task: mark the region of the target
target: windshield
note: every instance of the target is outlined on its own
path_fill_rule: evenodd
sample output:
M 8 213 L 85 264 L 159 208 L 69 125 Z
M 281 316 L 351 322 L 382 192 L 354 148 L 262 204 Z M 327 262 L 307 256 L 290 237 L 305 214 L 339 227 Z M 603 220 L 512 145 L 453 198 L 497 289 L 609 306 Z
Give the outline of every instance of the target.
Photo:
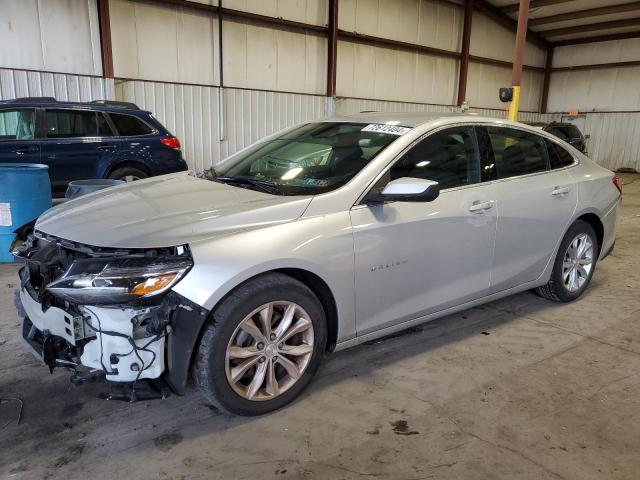
M 302 195 L 322 193 L 333 190 L 345 184 L 361 170 L 382 150 L 410 128 L 386 125 L 337 122 L 307 123 L 289 131 L 278 137 L 259 144 L 239 154 L 215 169 L 216 180 L 247 188 L 251 188 L 275 194 L 288 195 Z

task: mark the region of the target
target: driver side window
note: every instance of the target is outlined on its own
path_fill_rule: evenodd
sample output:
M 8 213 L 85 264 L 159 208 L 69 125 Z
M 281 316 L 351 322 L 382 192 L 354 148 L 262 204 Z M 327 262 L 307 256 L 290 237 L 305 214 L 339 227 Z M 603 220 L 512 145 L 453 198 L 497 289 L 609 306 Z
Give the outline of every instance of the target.
M 442 189 L 451 188 L 478 183 L 480 178 L 479 156 L 474 127 L 469 126 L 452 128 L 440 131 L 425 138 L 407 152 L 391 167 L 389 180 L 393 180 L 403 177 L 413 177 L 437 181 Z

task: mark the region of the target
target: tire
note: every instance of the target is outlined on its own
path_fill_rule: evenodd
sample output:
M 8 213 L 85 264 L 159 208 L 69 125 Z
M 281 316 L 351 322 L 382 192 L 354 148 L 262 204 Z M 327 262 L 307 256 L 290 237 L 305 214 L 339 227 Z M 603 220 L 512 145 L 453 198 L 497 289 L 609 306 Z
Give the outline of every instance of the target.
M 283 407 L 295 399 L 306 387 L 318 368 L 326 345 L 326 318 L 321 303 L 306 285 L 284 274 L 273 273 L 259 276 L 247 281 L 223 299 L 214 311 L 202 335 L 193 366 L 196 383 L 210 402 L 219 409 L 225 412 L 246 416 L 260 415 Z M 287 311 L 292 311 L 293 319 L 285 324 L 306 329 L 286 339 L 286 335 L 295 329 L 285 329 L 279 339 L 260 342 L 257 333 L 248 334 L 240 325 L 249 326 L 246 321 L 250 318 L 263 336 L 266 328 L 262 320 L 270 315 L 274 336 L 280 327 Z M 245 362 L 254 362 L 235 383 L 236 371 L 242 371 Z M 286 354 L 294 346 L 306 354 Z M 239 356 L 238 352 L 251 352 L 251 357 Z M 269 304 L 273 305 L 271 310 L 261 308 Z M 277 381 L 270 380 L 272 371 Z M 260 379 L 260 371 L 264 372 L 264 379 Z M 258 385 L 258 391 L 254 387 L 252 397 L 252 385 Z M 290 370 L 292 362 L 297 368 Z M 300 376 L 290 375 L 291 370 Z
M 572 302 L 581 296 L 588 286 L 594 273 L 599 253 L 599 247 L 596 234 L 592 226 L 586 222 L 578 220 L 567 231 L 559 247 L 551 276 L 547 284 L 536 289 L 536 293 L 546 299 L 559 302 Z M 586 244 L 585 255 L 591 259 L 587 275 L 583 275 L 588 267 L 582 264 L 582 271 L 568 266 L 578 260 L 571 257 L 570 247 L 579 237 L 587 238 L 591 245 Z M 572 283 L 572 274 L 567 272 L 572 270 L 576 271 L 576 283 Z M 589 258 L 585 258 L 582 262 L 586 262 Z M 582 245 L 578 241 L 577 245 Z
M 124 167 L 117 168 L 108 175 L 109 179 L 123 180 L 129 182 L 147 178 L 148 176 L 145 172 L 137 168 L 133 167 L 126 166 Z

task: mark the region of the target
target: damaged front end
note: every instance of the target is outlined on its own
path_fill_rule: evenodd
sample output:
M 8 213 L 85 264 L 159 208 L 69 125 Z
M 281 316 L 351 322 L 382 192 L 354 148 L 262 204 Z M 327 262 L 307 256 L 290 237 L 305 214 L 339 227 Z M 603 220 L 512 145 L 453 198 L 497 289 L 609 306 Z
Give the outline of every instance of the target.
M 124 249 L 92 247 L 51 236 L 35 230 L 12 253 L 26 265 L 20 271 L 20 287 L 16 304 L 23 319 L 22 335 L 29 348 L 50 368 L 63 367 L 73 370 L 72 379 L 76 384 L 102 375 L 109 381 L 131 386 L 131 400 L 135 399 L 135 385 L 139 380 L 163 378 L 177 393 L 184 393 L 189 365 L 194 345 L 208 312 L 172 291 L 173 287 L 194 265 L 187 246 L 150 249 Z

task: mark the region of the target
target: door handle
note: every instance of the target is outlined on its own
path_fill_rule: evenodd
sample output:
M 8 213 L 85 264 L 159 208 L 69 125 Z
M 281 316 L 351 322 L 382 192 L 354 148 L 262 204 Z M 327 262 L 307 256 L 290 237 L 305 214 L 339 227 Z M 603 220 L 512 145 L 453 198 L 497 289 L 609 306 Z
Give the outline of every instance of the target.
M 116 147 L 112 145 L 101 145 L 97 147 L 98 150 L 105 151 L 111 151 L 115 150 Z
M 561 196 L 566 195 L 570 192 L 570 188 L 568 187 L 564 187 L 556 186 L 552 192 L 551 191 L 551 195 L 556 196 Z
M 21 147 L 14 150 L 14 154 L 15 153 L 19 155 L 22 155 L 30 153 L 34 153 L 37 152 L 37 148 L 35 147 Z
M 492 200 L 488 201 L 482 202 L 477 201 L 473 202 L 473 204 L 469 207 L 469 211 L 473 213 L 481 213 L 487 210 L 489 210 L 494 207 L 495 202 Z

